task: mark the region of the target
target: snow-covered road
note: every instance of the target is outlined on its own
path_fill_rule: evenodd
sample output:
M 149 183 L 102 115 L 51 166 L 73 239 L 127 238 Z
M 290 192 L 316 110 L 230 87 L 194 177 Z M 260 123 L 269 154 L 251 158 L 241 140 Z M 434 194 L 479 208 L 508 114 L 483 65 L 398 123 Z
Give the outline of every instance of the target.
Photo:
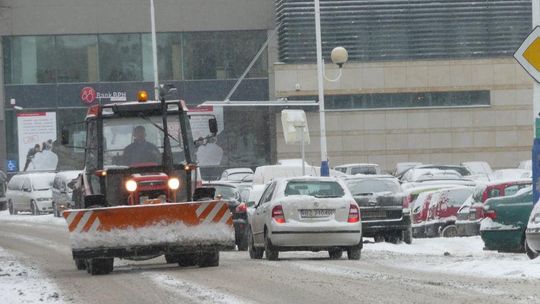
M 114 273 L 106 276 L 91 276 L 83 271 L 77 271 L 72 261 L 67 231 L 64 221 L 48 215 L 36 216 L 25 215 L 11 216 L 4 211 L 0 215 L 0 303 L 236 303 L 339 303 L 348 301 L 374 303 L 540 303 L 540 259 L 531 262 L 524 254 L 504 254 L 482 251 L 483 243 L 479 237 L 446 239 L 415 239 L 412 245 L 379 243 L 365 243 L 361 261 L 329 260 L 326 253 L 296 252 L 280 254 L 280 262 L 250 260 L 246 252 L 222 252 L 220 266 L 216 268 L 182 268 L 165 264 L 163 257 L 139 262 L 116 260 Z

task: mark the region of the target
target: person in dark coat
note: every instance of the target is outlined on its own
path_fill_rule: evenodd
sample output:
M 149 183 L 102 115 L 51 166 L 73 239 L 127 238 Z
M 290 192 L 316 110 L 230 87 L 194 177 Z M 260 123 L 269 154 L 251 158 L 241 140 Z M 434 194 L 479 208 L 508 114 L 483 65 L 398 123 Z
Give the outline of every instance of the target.
M 123 158 L 124 164 L 130 166 L 135 164 L 148 163 L 161 163 L 161 153 L 155 145 L 151 143 L 146 141 L 146 129 L 142 126 L 136 126 L 133 132 L 134 141 L 124 149 Z
M 26 157 L 26 162 L 23 171 L 25 171 L 27 170 L 29 165 L 34 157 L 37 153 L 41 152 L 41 148 L 39 144 L 36 144 L 33 148 L 29 149 L 29 150 Z

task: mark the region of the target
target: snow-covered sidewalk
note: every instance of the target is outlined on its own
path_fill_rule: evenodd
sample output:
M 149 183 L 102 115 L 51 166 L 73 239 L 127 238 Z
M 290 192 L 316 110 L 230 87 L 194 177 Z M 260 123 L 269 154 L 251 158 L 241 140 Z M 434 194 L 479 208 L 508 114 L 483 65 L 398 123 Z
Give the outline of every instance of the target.
M 49 280 L 39 271 L 33 266 L 26 266 L 21 264 L 16 258 L 0 248 L 0 303 L 5 304 L 34 303 L 64 303 L 60 296 L 57 286 Z
M 0 221 L 7 222 L 35 223 L 42 224 L 52 225 L 57 226 L 67 226 L 64 217 L 55 217 L 51 214 L 39 215 L 31 215 L 30 213 L 22 214 L 20 213 L 16 215 L 10 215 L 8 211 L 4 210 L 5 211 L 0 211 Z
M 442 238 L 414 239 L 411 245 L 402 244 L 396 245 L 388 243 L 369 243 L 364 245 L 364 252 L 371 257 L 375 257 L 379 254 L 384 253 L 389 256 L 384 259 L 384 263 L 397 267 L 423 271 L 448 273 L 471 276 L 501 278 L 540 278 L 540 258 L 531 261 L 525 253 L 499 253 L 495 251 L 483 251 L 484 243 L 478 235 L 474 237 Z M 406 262 L 396 256 L 405 255 Z

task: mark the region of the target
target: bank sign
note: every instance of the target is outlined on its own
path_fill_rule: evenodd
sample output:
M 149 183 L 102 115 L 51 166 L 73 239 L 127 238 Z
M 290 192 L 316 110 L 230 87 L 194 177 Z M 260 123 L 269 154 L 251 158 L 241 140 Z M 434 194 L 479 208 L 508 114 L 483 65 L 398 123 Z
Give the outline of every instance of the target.
M 80 93 L 80 98 L 83 103 L 87 105 L 94 103 L 97 99 L 102 104 L 102 100 L 112 102 L 120 102 L 127 101 L 127 94 L 125 91 L 101 92 L 97 91 L 92 87 L 84 87 Z

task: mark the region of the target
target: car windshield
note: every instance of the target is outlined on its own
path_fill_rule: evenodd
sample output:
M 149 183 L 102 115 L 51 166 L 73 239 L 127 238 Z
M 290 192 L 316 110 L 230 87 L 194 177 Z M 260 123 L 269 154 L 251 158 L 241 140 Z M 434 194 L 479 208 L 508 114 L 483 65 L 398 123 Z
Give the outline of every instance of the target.
M 351 175 L 362 174 L 370 175 L 374 175 L 377 174 L 377 168 L 373 166 L 364 166 L 360 167 L 355 167 L 351 168 Z
M 49 178 L 43 176 L 39 176 L 32 179 L 32 187 L 34 191 L 42 191 L 49 190 L 52 186 L 52 180 Z
M 236 173 L 232 173 L 227 176 L 227 180 L 234 181 L 252 181 L 253 179 L 253 175 L 255 174 L 248 172 L 234 172 Z
M 239 195 L 237 189 L 233 187 L 226 186 L 220 185 L 210 185 L 216 189 L 215 196 L 221 195 L 223 199 L 227 200 L 234 199 L 238 199 Z
M 305 195 L 317 197 L 342 197 L 346 194 L 340 184 L 334 181 L 289 181 L 285 189 L 285 196 L 300 195 Z
M 164 135 L 161 129 L 163 125 L 161 116 L 151 116 L 149 117 L 119 117 L 104 119 L 103 123 L 104 159 L 104 166 L 134 166 L 143 164 L 150 165 L 160 165 L 162 161 Z M 179 119 L 178 115 L 169 115 L 167 119 L 169 137 L 173 156 L 173 163 L 179 164 L 185 161 L 182 144 Z
M 349 189 L 353 195 L 368 195 L 373 193 L 384 192 L 389 192 L 396 193 L 400 191 L 399 183 L 390 179 L 366 179 L 364 180 L 351 180 L 347 181 L 347 185 Z

